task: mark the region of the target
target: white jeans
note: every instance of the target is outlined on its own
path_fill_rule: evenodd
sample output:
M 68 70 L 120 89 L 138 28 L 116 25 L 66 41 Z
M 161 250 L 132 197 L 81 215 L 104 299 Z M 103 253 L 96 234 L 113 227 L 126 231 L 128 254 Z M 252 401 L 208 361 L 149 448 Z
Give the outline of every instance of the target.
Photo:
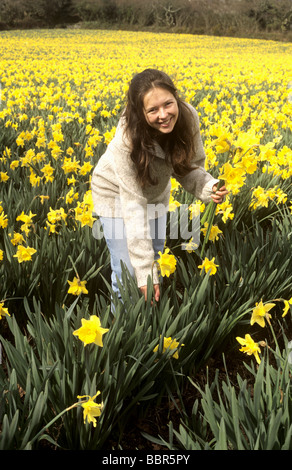
M 116 218 L 100 217 L 100 221 L 103 229 L 103 233 L 110 253 L 111 266 L 112 272 L 111 277 L 112 287 L 113 291 L 119 293 L 117 278 L 121 282 L 122 269 L 121 268 L 121 261 L 125 264 L 131 276 L 134 277 L 134 270 L 131 263 L 127 245 L 127 238 L 126 238 L 124 222 L 122 218 Z M 154 253 L 154 259 L 158 259 L 159 255 L 158 254 L 159 250 L 163 253 L 166 235 L 166 224 L 167 216 L 166 214 L 156 219 L 149 219 L 150 231 Z

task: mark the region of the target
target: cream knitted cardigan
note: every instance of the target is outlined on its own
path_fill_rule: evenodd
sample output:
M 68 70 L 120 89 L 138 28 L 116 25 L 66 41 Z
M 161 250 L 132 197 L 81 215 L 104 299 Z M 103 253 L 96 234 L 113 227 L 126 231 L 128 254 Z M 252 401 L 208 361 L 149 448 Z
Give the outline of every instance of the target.
M 159 183 L 142 189 L 137 180 L 135 167 L 130 157 L 130 144 L 125 134 L 124 118 L 120 119 L 113 139 L 108 146 L 106 151 L 99 160 L 93 172 L 92 179 L 92 194 L 95 213 L 99 216 L 108 217 L 122 217 L 125 225 L 129 255 L 135 274 L 138 286 L 146 285 L 148 276 L 153 276 L 153 283 L 159 283 L 157 268 L 154 264 L 154 254 L 151 238 L 149 234 L 149 219 L 158 217 L 167 212 L 169 207 L 171 177 L 175 178 L 183 187 L 187 191 L 204 202 L 210 202 L 213 185 L 219 181 L 213 178 L 204 168 L 206 158 L 200 133 L 198 113 L 191 107 L 194 116 L 195 132 L 194 136 L 195 142 L 195 154 L 193 160 L 194 169 L 184 177 L 175 176 L 172 166 L 167 162 L 165 153 L 157 142 L 154 145 L 156 157 L 154 159 L 151 169 L 154 176 L 158 177 Z

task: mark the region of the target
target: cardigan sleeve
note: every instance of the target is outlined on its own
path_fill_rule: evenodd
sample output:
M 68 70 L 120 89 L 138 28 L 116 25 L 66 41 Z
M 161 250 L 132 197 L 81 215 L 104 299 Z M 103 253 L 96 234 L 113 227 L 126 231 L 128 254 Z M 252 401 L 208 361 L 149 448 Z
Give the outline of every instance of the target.
M 115 140 L 115 146 L 113 150 L 115 175 L 118 181 L 121 209 L 126 231 L 127 242 L 130 259 L 134 270 L 138 286 L 139 287 L 147 285 L 147 279 L 149 275 L 153 277 L 153 284 L 159 283 L 159 278 L 156 263 L 154 263 L 154 253 L 147 212 L 147 200 L 137 180 L 134 164 L 130 158 L 129 146 L 126 141 L 122 128 L 117 128 L 117 137 Z
M 194 146 L 195 152 L 192 161 L 193 170 L 191 170 L 186 176 L 180 176 L 173 174 L 174 178 L 181 184 L 184 189 L 192 194 L 197 198 L 206 203 L 211 201 L 212 188 L 219 180 L 214 178 L 205 170 L 205 165 L 206 157 L 201 136 L 199 119 L 197 111 L 193 107 L 189 105 L 194 118 Z

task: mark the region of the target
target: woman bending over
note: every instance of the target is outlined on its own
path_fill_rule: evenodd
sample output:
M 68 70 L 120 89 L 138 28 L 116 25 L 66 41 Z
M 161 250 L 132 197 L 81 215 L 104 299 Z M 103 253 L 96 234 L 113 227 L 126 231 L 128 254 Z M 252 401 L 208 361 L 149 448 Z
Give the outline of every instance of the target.
M 206 203 L 212 200 L 216 203 L 221 203 L 228 192 L 224 186 L 217 190 L 218 180 L 214 179 L 204 168 L 206 158 L 201 138 L 198 114 L 194 108 L 181 99 L 170 77 L 163 72 L 155 69 L 147 69 L 133 77 L 129 87 L 126 107 L 118 124 L 115 135 L 93 171 L 92 182 L 92 193 L 95 213 L 99 216 L 111 258 L 112 278 L 112 290 L 119 293 L 117 279 L 121 280 L 121 262 L 126 265 L 131 275 L 136 279 L 138 285 L 146 300 L 147 290 L 147 277 L 151 276 L 154 289 L 154 297 L 157 302 L 160 296 L 159 275 L 155 261 L 159 251 L 163 252 L 166 235 L 166 227 L 171 185 L 171 178 L 175 178 L 185 190 Z

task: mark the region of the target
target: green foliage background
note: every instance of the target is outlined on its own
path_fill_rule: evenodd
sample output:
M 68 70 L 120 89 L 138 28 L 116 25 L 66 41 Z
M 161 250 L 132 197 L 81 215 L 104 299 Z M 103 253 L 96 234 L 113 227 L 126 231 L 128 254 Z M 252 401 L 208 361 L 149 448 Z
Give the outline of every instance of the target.
M 49 2 L 45 0 L 4 0 L 0 6 L 0 29 L 6 29 L 15 28 L 19 29 L 28 28 L 64 27 L 78 24 L 79 27 L 94 28 L 116 28 L 140 30 L 149 28 L 153 31 L 171 31 L 179 33 L 204 34 L 241 37 L 265 37 L 291 41 L 292 19 L 292 9 L 290 0 L 225 0 L 172 0 L 154 0 L 150 2 L 138 0 L 53 0 Z

